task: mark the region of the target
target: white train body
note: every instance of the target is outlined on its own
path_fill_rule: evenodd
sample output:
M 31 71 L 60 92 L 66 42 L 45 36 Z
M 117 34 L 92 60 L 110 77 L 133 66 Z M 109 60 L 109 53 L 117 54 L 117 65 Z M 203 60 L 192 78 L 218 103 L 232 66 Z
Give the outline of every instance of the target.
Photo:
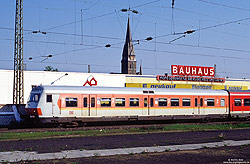
M 39 118 L 43 122 L 59 122 L 76 121 L 80 122 L 103 121 L 121 121 L 131 119 L 145 120 L 170 118 L 185 117 L 193 118 L 196 117 L 206 117 L 214 115 L 220 117 L 229 115 L 229 97 L 227 91 L 219 90 L 202 90 L 180 89 L 167 89 L 133 88 L 103 87 L 54 86 L 37 86 L 32 89 L 29 100 L 26 106 L 27 111 L 31 117 Z

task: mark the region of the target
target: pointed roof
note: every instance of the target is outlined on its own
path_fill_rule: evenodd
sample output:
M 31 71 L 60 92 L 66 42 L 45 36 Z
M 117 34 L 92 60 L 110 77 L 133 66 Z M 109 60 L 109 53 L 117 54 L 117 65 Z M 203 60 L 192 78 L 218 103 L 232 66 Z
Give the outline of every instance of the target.
M 126 37 L 126 43 L 124 44 L 129 43 L 127 44 L 132 44 L 132 38 L 130 28 L 130 20 L 128 16 L 127 30 Z
M 123 56 L 127 56 L 127 57 L 131 55 L 135 55 L 134 48 L 132 40 L 132 37 L 130 27 L 130 20 L 128 16 L 127 31 L 126 36 L 126 40 L 124 46 L 123 52 Z

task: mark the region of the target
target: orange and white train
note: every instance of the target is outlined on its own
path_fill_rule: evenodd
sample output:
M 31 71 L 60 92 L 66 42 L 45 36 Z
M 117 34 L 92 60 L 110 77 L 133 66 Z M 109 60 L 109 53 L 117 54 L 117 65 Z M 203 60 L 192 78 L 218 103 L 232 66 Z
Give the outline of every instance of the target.
M 152 120 L 187 119 L 210 118 L 217 118 L 238 117 L 242 116 L 246 117 L 250 116 L 250 91 L 242 92 L 232 92 L 224 90 L 202 90 L 180 89 L 133 88 L 103 87 L 62 86 L 37 86 L 32 89 L 26 107 L 27 113 L 33 118 L 39 118 L 40 123 L 73 123 L 71 122 L 81 123 L 103 121 L 117 121 L 140 120 Z

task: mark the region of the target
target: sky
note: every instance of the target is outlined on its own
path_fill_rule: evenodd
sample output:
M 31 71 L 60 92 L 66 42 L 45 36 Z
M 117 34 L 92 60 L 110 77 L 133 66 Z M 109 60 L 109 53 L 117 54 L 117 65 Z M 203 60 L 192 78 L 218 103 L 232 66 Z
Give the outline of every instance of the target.
M 171 65 L 204 66 L 211 67 L 216 64 L 216 73 L 217 77 L 244 78 L 250 79 L 250 50 L 249 46 L 250 40 L 250 0 L 244 0 L 239 1 L 231 0 L 175 0 L 172 9 L 172 0 L 60 0 L 23 0 L 23 8 L 24 16 L 23 20 L 24 32 L 24 63 L 27 70 L 43 71 L 46 66 L 50 66 L 64 72 L 87 72 L 90 64 L 91 72 L 100 73 L 121 72 L 121 62 L 122 52 L 125 40 L 128 17 L 130 17 L 131 32 L 135 50 L 138 71 L 141 63 L 144 75 L 160 75 L 171 72 Z M 0 69 L 13 69 L 14 47 L 15 5 L 15 0 L 0 0 Z M 191 29 L 195 31 L 188 34 L 183 34 Z M 149 41 L 144 40 L 151 36 L 153 39 Z M 128 9 L 128 12 L 122 12 L 121 9 Z M 108 43 L 112 47 L 105 47 Z M 34 31 L 41 31 L 35 34 Z M 132 12 L 136 10 L 137 14 Z M 47 58 L 48 55 L 53 57 Z

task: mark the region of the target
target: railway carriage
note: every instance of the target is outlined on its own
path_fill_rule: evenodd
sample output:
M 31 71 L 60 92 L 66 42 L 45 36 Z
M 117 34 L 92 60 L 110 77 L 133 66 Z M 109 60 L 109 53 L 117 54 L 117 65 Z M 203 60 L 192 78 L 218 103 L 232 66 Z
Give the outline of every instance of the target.
M 37 86 L 32 89 L 29 100 L 26 106 L 27 111 L 31 117 L 39 118 L 42 123 L 52 123 L 77 122 L 79 123 L 101 121 L 114 121 L 143 120 L 150 120 L 187 119 L 194 118 L 217 117 L 227 117 L 229 113 L 229 99 L 228 92 L 223 90 L 201 90 L 179 89 L 135 88 L 103 87 L 62 86 Z
M 238 91 L 230 91 L 230 115 L 233 117 L 250 117 L 250 92 L 249 90 L 245 91 L 240 91 L 240 90 Z

